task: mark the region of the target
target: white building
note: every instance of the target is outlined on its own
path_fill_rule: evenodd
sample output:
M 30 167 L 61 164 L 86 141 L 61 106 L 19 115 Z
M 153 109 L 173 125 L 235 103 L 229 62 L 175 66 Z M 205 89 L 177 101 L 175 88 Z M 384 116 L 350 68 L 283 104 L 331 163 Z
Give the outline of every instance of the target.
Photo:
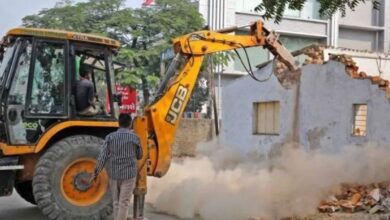
M 274 30 L 281 34 L 280 39 L 287 48 L 292 51 L 313 43 L 321 43 L 335 47 L 347 48 L 377 52 L 388 52 L 390 40 L 390 2 L 382 0 L 380 10 L 374 10 L 370 0 L 365 4 L 358 6 L 354 12 L 348 10 L 346 17 L 342 17 L 339 13 L 335 14 L 331 19 L 325 19 L 321 18 L 318 11 L 320 6 L 318 0 L 308 0 L 303 10 L 299 11 L 287 10 L 280 24 L 276 24 L 272 21 L 265 21 L 265 26 L 269 29 Z M 211 29 L 219 29 L 224 27 L 237 26 L 243 26 L 262 18 L 260 14 L 255 12 L 254 9 L 262 0 L 199 0 L 199 11 L 204 17 Z M 216 81 L 219 88 L 216 93 L 221 97 L 222 90 L 223 86 L 238 77 L 246 74 L 243 67 L 238 59 L 231 62 L 224 70 L 218 82 L 218 76 Z M 252 67 L 253 67 L 272 58 L 269 52 L 260 47 L 247 49 Z M 383 55 L 382 65 L 386 65 L 388 58 Z

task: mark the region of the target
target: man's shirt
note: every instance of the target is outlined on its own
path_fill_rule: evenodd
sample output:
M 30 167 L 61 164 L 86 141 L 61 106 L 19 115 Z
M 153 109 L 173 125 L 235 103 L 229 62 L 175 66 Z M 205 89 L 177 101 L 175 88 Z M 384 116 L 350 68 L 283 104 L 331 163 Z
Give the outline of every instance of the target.
M 94 86 L 92 82 L 90 80 L 81 78 L 78 82 L 77 80 L 76 89 L 76 103 L 77 111 L 79 112 L 84 110 L 93 104 L 94 95 Z
M 143 154 L 142 149 L 140 145 L 140 141 L 138 136 L 130 130 L 125 128 L 120 128 L 115 132 L 110 133 L 106 138 L 101 152 L 99 156 L 95 170 L 95 177 L 99 174 L 105 165 L 108 160 L 107 168 L 108 174 L 111 179 L 119 180 L 135 178 L 137 175 L 137 159 L 141 159 Z

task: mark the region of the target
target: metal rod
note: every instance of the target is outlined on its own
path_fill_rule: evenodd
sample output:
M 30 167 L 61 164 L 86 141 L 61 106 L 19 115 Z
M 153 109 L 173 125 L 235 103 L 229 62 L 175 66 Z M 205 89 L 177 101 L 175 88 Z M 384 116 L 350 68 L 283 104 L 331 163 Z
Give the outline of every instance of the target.
M 134 195 L 133 215 L 133 219 L 137 220 L 141 220 L 144 219 L 144 209 L 145 195 Z
M 219 119 L 217 107 L 216 102 L 216 97 L 214 93 L 213 98 L 213 104 L 214 112 L 213 110 L 214 114 L 214 118 L 215 130 L 216 136 L 219 136 Z
M 1 171 L 6 170 L 20 170 L 24 169 L 24 165 L 11 165 L 7 166 L 0 166 L 0 169 Z
M 222 91 L 221 93 L 222 84 L 221 80 L 224 69 L 223 68 L 221 64 L 220 67 L 218 70 L 218 91 L 217 96 L 218 98 L 217 102 L 218 106 L 217 104 L 218 109 L 217 113 L 218 121 L 218 123 L 220 119 L 220 115 L 219 115 L 222 111 Z M 219 123 L 218 124 L 219 126 Z
M 216 100 L 215 84 L 213 82 L 212 86 L 212 96 L 214 119 L 215 130 L 216 136 L 219 136 L 219 119 Z M 210 59 L 211 72 L 213 77 L 213 81 L 214 81 L 214 66 L 213 59 Z

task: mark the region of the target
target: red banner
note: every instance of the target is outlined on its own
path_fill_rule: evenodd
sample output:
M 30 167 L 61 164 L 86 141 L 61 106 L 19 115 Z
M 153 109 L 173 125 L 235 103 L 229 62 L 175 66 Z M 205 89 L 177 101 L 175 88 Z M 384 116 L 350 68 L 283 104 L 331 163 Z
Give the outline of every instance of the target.
M 127 86 L 123 86 L 117 85 L 116 88 L 117 93 L 122 95 L 122 104 L 120 107 L 120 113 L 128 113 L 128 114 L 132 113 L 136 113 L 136 99 L 137 95 L 136 94 L 136 90 L 131 88 Z
M 136 113 L 136 101 L 137 99 L 136 90 L 131 88 L 127 86 L 116 85 L 116 92 L 117 94 L 121 94 L 122 98 L 121 100 L 120 113 L 128 113 L 126 114 Z M 106 112 L 110 112 L 110 102 L 108 101 L 106 103 Z M 109 100 L 108 93 L 105 95 L 107 96 L 105 100 Z

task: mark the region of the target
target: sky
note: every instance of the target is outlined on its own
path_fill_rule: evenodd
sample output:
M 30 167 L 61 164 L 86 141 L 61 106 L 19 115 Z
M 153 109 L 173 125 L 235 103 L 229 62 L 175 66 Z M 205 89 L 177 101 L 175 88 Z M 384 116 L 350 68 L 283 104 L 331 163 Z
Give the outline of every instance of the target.
M 4 35 L 9 29 L 20 26 L 22 23 L 22 18 L 26 16 L 38 13 L 41 9 L 46 8 L 50 8 L 54 6 L 57 0 L 0 0 L 0 37 Z M 133 8 L 140 7 L 143 1 L 141 0 L 127 0 L 126 5 Z M 85 0 L 74 0 L 76 2 L 87 1 Z

